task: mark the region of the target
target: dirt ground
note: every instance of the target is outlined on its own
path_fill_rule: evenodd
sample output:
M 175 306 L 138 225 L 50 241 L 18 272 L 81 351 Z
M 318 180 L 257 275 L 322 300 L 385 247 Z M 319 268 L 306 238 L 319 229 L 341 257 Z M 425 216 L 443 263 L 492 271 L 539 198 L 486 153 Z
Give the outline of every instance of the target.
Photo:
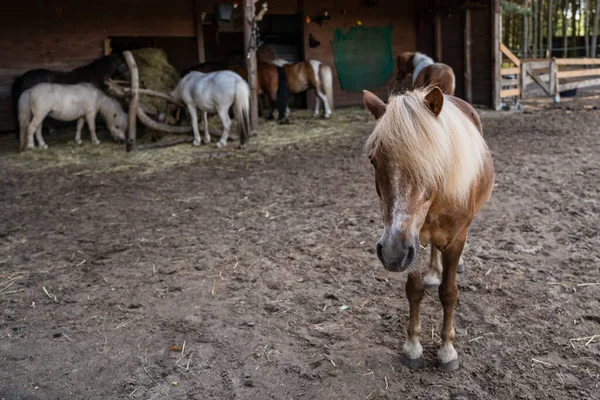
M 460 298 L 456 315 L 457 349 L 462 367 L 454 373 L 442 373 L 435 367 L 435 354 L 440 341 L 441 309 L 436 293 L 427 295 L 422 309 L 424 369 L 411 372 L 398 362 L 408 318 L 408 306 L 403 290 L 406 275 L 385 272 L 373 250 L 382 230 L 372 168 L 362 154 L 362 144 L 373 127 L 361 109 L 348 110 L 331 121 L 308 122 L 307 113 L 298 113 L 291 125 L 257 139 L 245 153 L 231 149 L 222 156 L 188 146 L 127 155 L 117 145 L 103 144 L 101 150 L 58 143 L 45 152 L 0 157 L 0 399 L 507 399 L 600 399 L 600 252 L 599 248 L 600 112 L 594 108 L 598 98 L 561 103 L 560 107 L 533 103 L 525 113 L 482 112 L 486 139 L 494 155 L 497 175 L 493 197 L 473 224 L 465 254 L 468 270 L 459 277 Z

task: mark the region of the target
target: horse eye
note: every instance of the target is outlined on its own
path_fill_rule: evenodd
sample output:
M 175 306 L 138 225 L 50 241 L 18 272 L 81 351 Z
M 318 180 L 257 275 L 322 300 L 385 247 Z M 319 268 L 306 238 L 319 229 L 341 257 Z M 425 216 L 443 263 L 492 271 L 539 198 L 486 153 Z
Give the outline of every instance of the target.
M 374 159 L 370 159 L 370 161 L 374 168 L 376 169 L 377 167 L 376 163 Z

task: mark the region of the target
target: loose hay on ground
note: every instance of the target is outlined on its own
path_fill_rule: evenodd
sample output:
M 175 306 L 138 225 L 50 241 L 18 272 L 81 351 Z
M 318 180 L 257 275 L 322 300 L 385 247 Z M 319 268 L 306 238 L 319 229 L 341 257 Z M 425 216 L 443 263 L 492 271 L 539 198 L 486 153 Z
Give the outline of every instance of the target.
M 319 144 L 326 139 L 352 135 L 367 124 L 364 110 L 360 108 L 346 108 L 338 110 L 329 120 L 310 117 L 310 110 L 293 110 L 290 125 L 280 125 L 275 122 L 259 120 L 259 135 L 250 139 L 250 147 L 244 151 L 237 150 L 237 124 L 233 123 L 231 137 L 236 138 L 224 149 L 217 149 L 214 145 L 195 147 L 187 143 L 167 148 L 126 153 L 124 146 L 114 143 L 103 127 L 98 129 L 98 134 L 103 143 L 99 146 L 93 146 L 86 139 L 87 132 L 84 133 L 84 145 L 76 146 L 73 141 L 74 127 L 62 129 L 53 137 L 47 138 L 50 148 L 46 150 L 36 150 L 19 153 L 11 135 L 5 136 L 6 148 L 11 148 L 10 156 L 0 159 L 0 166 L 6 163 L 17 165 L 27 170 L 41 170 L 71 166 L 81 166 L 97 172 L 113 172 L 136 170 L 140 173 L 150 173 L 196 162 L 200 160 L 222 157 L 232 158 L 245 157 L 249 158 L 262 157 L 277 153 L 285 146 L 309 142 Z M 222 132 L 222 124 L 218 117 L 214 116 L 208 120 L 210 128 Z M 144 135 L 138 139 L 138 144 L 150 143 L 150 135 Z M 165 141 L 181 136 L 172 134 L 165 134 L 160 141 Z

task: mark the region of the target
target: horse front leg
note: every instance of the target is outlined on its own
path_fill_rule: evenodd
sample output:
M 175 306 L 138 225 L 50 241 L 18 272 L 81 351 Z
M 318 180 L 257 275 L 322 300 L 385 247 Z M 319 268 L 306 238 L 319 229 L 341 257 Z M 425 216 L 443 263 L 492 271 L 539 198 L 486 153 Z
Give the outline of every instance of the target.
M 313 115 L 313 117 L 318 117 L 320 112 L 320 103 L 321 99 L 319 95 L 318 89 L 315 89 L 315 93 L 317 94 L 315 101 L 315 109 Z
M 441 253 L 432 243 L 431 248 L 431 255 L 429 267 L 424 277 L 424 282 L 426 290 L 430 291 L 438 288 L 441 282 L 443 270 L 442 266 Z
M 456 275 L 459 262 L 465 242 L 465 238 L 460 239 L 456 238 L 449 247 L 442 252 L 443 270 L 442 281 L 438 290 L 443 309 L 443 325 L 441 333 L 442 344 L 437 354 L 438 361 L 440 369 L 447 371 L 452 371 L 459 368 L 458 356 L 453 344 L 455 336 L 454 323 L 454 311 L 456 303 L 458 299 L 458 287 L 456 281 Z
M 81 137 L 82 133 L 82 130 L 85 123 L 85 119 L 86 118 L 82 117 L 77 120 L 77 128 L 75 138 L 75 142 L 77 145 L 81 145 L 82 143 Z
M 90 133 L 92 143 L 95 145 L 100 145 L 101 143 L 96 134 L 96 129 L 95 124 L 96 114 L 94 113 L 90 113 L 85 116 L 85 121 L 87 122 Z M 78 123 L 79 125 L 79 120 Z
M 401 362 L 410 368 L 414 369 L 421 368 L 423 361 L 423 350 L 420 341 L 421 328 L 419 315 L 421 302 L 424 295 L 424 286 L 420 271 L 416 270 L 409 273 L 406 285 L 406 292 L 409 303 L 409 324 L 407 330 L 407 339 L 402 349 Z

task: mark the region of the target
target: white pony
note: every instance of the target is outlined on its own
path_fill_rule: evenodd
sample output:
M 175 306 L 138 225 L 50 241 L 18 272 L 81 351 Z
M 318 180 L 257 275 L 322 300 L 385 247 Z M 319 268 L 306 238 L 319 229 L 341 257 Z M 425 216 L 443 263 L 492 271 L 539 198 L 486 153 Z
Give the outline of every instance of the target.
M 208 129 L 207 113 L 218 113 L 224 127 L 223 132 L 216 146 L 220 148 L 226 145 L 231 126 L 231 120 L 229 116 L 229 110 L 233 105 L 234 117 L 237 122 L 240 133 L 240 144 L 242 148 L 247 144 L 249 130 L 249 104 L 250 90 L 248 85 L 244 79 L 236 73 L 231 71 L 221 71 L 206 73 L 193 71 L 184 76 L 170 95 L 175 101 L 184 103 L 189 111 L 192 122 L 194 134 L 194 146 L 200 145 L 200 138 L 198 124 L 197 107 L 203 112 L 204 132 L 204 143 L 210 143 L 210 137 Z
M 20 128 L 20 135 L 21 149 L 34 148 L 34 132 L 40 148 L 48 148 L 41 134 L 43 120 L 48 116 L 61 121 L 77 121 L 77 129 L 75 139 L 76 144 L 81 144 L 81 131 L 86 121 L 90 131 L 92 142 L 96 145 L 100 144 L 95 132 L 95 121 L 97 114 L 101 113 L 114 139 L 118 141 L 124 141 L 128 120 L 127 115 L 117 100 L 109 96 L 91 84 L 83 83 L 71 85 L 50 83 L 40 83 L 23 92 L 19 99 L 18 109 Z

